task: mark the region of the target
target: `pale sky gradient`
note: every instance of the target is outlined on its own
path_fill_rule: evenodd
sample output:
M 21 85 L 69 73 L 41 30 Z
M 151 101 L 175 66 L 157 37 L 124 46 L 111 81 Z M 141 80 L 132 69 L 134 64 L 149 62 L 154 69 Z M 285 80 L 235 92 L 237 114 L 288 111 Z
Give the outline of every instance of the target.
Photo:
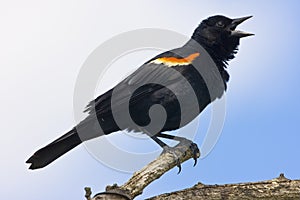
M 64 156 L 44 169 L 30 172 L 24 162 L 34 151 L 52 141 L 74 125 L 73 106 L 73 92 L 78 73 L 82 65 L 91 52 L 103 42 L 120 33 L 141 28 L 159 28 L 171 30 L 190 36 L 201 20 L 215 14 L 223 14 L 229 17 L 238 17 L 253 15 L 252 19 L 246 22 L 239 28 L 255 33 L 255 37 L 242 39 L 237 58 L 231 61 L 228 69 L 231 76 L 226 97 L 226 115 L 225 124 L 219 141 L 211 153 L 194 167 L 192 161 L 184 162 L 181 175 L 177 175 L 177 169 L 170 171 L 157 181 L 151 184 L 138 199 L 189 187 L 200 181 L 206 184 L 216 184 L 255 181 L 274 178 L 283 172 L 288 178 L 299 179 L 300 175 L 300 146 L 299 124 L 300 118 L 299 61 L 299 3 L 295 1 L 224 1 L 169 1 L 98 1 L 94 0 L 80 1 L 52 1 L 44 2 L 31 0 L 27 1 L 14 0 L 0 2 L 0 22 L 1 26 L 0 37 L 0 65 L 1 119 L 2 135 L 0 156 L 1 160 L 0 183 L 2 199 L 84 199 L 84 186 L 91 186 L 94 192 L 103 191 L 106 185 L 115 183 L 122 184 L 132 175 L 114 170 L 103 165 L 93 158 L 82 145 Z M 203 121 L 195 142 L 201 144 L 209 113 L 209 109 L 202 115 Z M 140 60 L 135 62 L 144 63 L 154 51 L 139 55 Z M 124 66 L 129 72 L 132 68 L 132 58 L 128 58 L 128 67 Z M 157 148 L 154 143 L 149 142 L 147 148 Z M 115 74 L 110 79 L 115 80 Z M 116 138 L 116 144 L 121 142 Z

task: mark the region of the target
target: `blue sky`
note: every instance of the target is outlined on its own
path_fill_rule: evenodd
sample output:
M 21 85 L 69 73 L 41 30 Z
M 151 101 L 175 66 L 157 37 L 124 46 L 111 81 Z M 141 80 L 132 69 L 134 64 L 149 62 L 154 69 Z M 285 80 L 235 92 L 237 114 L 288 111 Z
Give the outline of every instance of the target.
M 0 3 L 0 54 L 1 80 L 0 89 L 2 97 L 0 105 L 2 113 L 1 118 L 2 135 L 0 156 L 1 160 L 0 181 L 3 199 L 34 199 L 83 198 L 83 188 L 90 185 L 94 192 L 103 191 L 106 185 L 115 183 L 122 184 L 132 175 L 106 167 L 91 156 L 83 145 L 75 149 L 44 169 L 30 172 L 24 162 L 34 151 L 56 138 L 74 125 L 73 94 L 77 76 L 85 60 L 96 47 L 113 36 L 123 32 L 141 28 L 159 28 L 171 30 L 189 36 L 203 18 L 216 14 L 222 14 L 232 17 L 254 15 L 252 19 L 241 25 L 240 29 L 256 33 L 254 37 L 241 40 L 240 50 L 235 59 L 230 62 L 228 69 L 231 76 L 226 97 L 226 117 L 222 133 L 212 152 L 194 167 L 192 161 L 184 162 L 181 174 L 177 176 L 177 169 L 172 170 L 150 185 L 138 199 L 189 187 L 199 182 L 207 184 L 215 184 L 257 181 L 273 178 L 284 172 L 288 178 L 300 179 L 299 142 L 300 100 L 298 53 L 300 30 L 298 16 L 300 6 L 297 1 L 229 1 L 210 1 L 206 3 L 198 1 L 133 1 L 129 2 L 117 1 L 58 1 L 44 2 L 32 1 L 12 1 Z M 129 66 L 124 69 L 124 74 L 156 53 L 151 50 L 139 55 L 140 60 L 125 59 Z M 194 141 L 201 145 L 205 128 L 210 115 L 210 107 L 200 118 L 200 129 Z M 149 142 L 144 148 L 157 149 L 154 143 Z M 109 138 L 119 144 L 121 140 L 116 135 Z M 110 76 L 111 81 L 117 80 L 115 76 Z M 137 148 L 145 145 L 136 144 Z

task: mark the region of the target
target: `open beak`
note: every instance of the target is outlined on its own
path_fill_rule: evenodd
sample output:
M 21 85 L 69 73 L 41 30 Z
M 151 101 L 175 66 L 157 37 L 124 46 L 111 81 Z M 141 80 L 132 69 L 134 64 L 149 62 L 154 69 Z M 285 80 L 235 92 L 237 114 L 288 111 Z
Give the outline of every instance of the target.
M 252 17 L 253 16 L 249 16 L 245 17 L 233 19 L 232 23 L 230 24 L 228 28 L 230 29 L 232 37 L 233 36 L 238 37 L 240 38 L 254 35 L 255 34 L 245 32 L 243 31 L 235 30 L 237 26 L 248 19 Z

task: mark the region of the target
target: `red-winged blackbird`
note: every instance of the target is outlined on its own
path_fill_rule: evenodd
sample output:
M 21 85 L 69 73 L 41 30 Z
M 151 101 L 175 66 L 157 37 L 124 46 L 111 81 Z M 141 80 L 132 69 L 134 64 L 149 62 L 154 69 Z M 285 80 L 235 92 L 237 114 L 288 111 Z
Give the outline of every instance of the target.
M 26 161 L 31 164 L 29 169 L 34 169 L 41 168 L 47 165 L 84 141 L 124 129 L 137 132 L 144 132 L 162 147 L 167 147 L 165 143 L 158 138 L 164 138 L 176 140 L 182 142 L 187 140 L 183 138 L 162 133 L 163 132 L 177 129 L 187 124 L 195 118 L 209 103 L 222 96 L 226 89 L 226 84 L 229 79 L 229 75 L 226 70 L 227 61 L 233 59 L 238 47 L 240 38 L 252 35 L 252 34 L 235 30 L 238 25 L 251 17 L 232 19 L 220 15 L 210 17 L 202 21 L 200 25 L 195 30 L 191 38 L 186 44 L 179 48 L 162 53 L 145 63 L 133 73 L 118 84 L 112 89 L 101 95 L 89 104 L 87 110 L 89 115 L 75 127 L 64 135 L 36 152 Z M 150 110 L 152 106 L 158 104 L 163 106 L 165 111 L 166 117 L 163 125 L 157 131 L 155 126 L 148 127 L 152 120 L 160 117 L 161 113 L 155 116 L 151 116 Z M 198 149 L 193 142 L 191 146 L 197 154 Z M 115 116 L 122 120 L 120 123 L 116 123 Z M 127 108 L 129 111 L 130 121 L 127 114 Z M 99 124 L 101 129 L 97 128 Z

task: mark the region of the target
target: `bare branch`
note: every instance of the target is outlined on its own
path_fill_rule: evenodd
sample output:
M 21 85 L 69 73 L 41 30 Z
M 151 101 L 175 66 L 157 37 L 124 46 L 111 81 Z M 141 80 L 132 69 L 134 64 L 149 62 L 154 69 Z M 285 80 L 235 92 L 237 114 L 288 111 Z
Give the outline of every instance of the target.
M 263 200 L 285 200 L 300 199 L 300 180 L 290 180 L 286 178 L 282 173 L 279 177 L 271 180 L 259 182 L 249 183 L 232 184 L 218 185 L 206 185 L 199 183 L 192 187 L 184 190 L 178 191 L 171 193 L 164 194 L 153 197 L 147 200 L 165 200 L 177 199 L 210 200 L 219 200 L 223 199 L 230 200 L 241 200 L 239 199 L 248 200 L 258 199 Z
M 268 200 L 285 200 L 300 199 L 300 180 L 288 180 L 282 173 L 279 177 L 271 180 L 251 183 L 228 184 L 222 185 L 206 185 L 199 183 L 192 187 L 187 189 L 170 193 L 159 195 L 148 200 L 169 200 L 178 199 L 187 200 L 191 199 L 196 200 L 238 200 L 242 199 L 249 200 L 255 199 Z M 91 191 L 86 189 L 86 198 L 89 200 L 131 200 L 142 193 L 145 187 L 147 187 L 150 183 L 159 178 L 165 173 L 177 165 L 177 161 L 172 153 L 167 152 L 162 154 L 156 159 L 140 170 L 134 173 L 132 177 L 127 182 L 121 186 L 117 186 L 117 184 L 107 187 L 105 192 L 97 194 L 94 198 L 90 198 Z M 178 145 L 173 148 L 181 163 L 193 157 L 192 149 L 182 145 Z
M 91 200 L 110 199 L 117 199 L 122 200 L 127 199 L 133 199 L 142 193 L 145 187 L 147 187 L 150 183 L 159 178 L 165 173 L 171 169 L 177 166 L 178 160 L 175 158 L 173 153 L 167 152 L 162 154 L 156 159 L 140 170 L 134 173 L 132 177 L 124 184 L 121 186 L 117 186 L 116 184 L 112 186 L 107 186 L 106 192 L 97 195 Z M 194 157 L 194 153 L 191 148 L 190 148 L 185 145 L 181 145 L 179 144 L 174 147 L 173 152 L 176 154 L 181 164 L 189 159 Z M 200 157 L 200 153 L 196 156 Z M 113 195 L 116 197 L 112 198 L 112 196 Z

